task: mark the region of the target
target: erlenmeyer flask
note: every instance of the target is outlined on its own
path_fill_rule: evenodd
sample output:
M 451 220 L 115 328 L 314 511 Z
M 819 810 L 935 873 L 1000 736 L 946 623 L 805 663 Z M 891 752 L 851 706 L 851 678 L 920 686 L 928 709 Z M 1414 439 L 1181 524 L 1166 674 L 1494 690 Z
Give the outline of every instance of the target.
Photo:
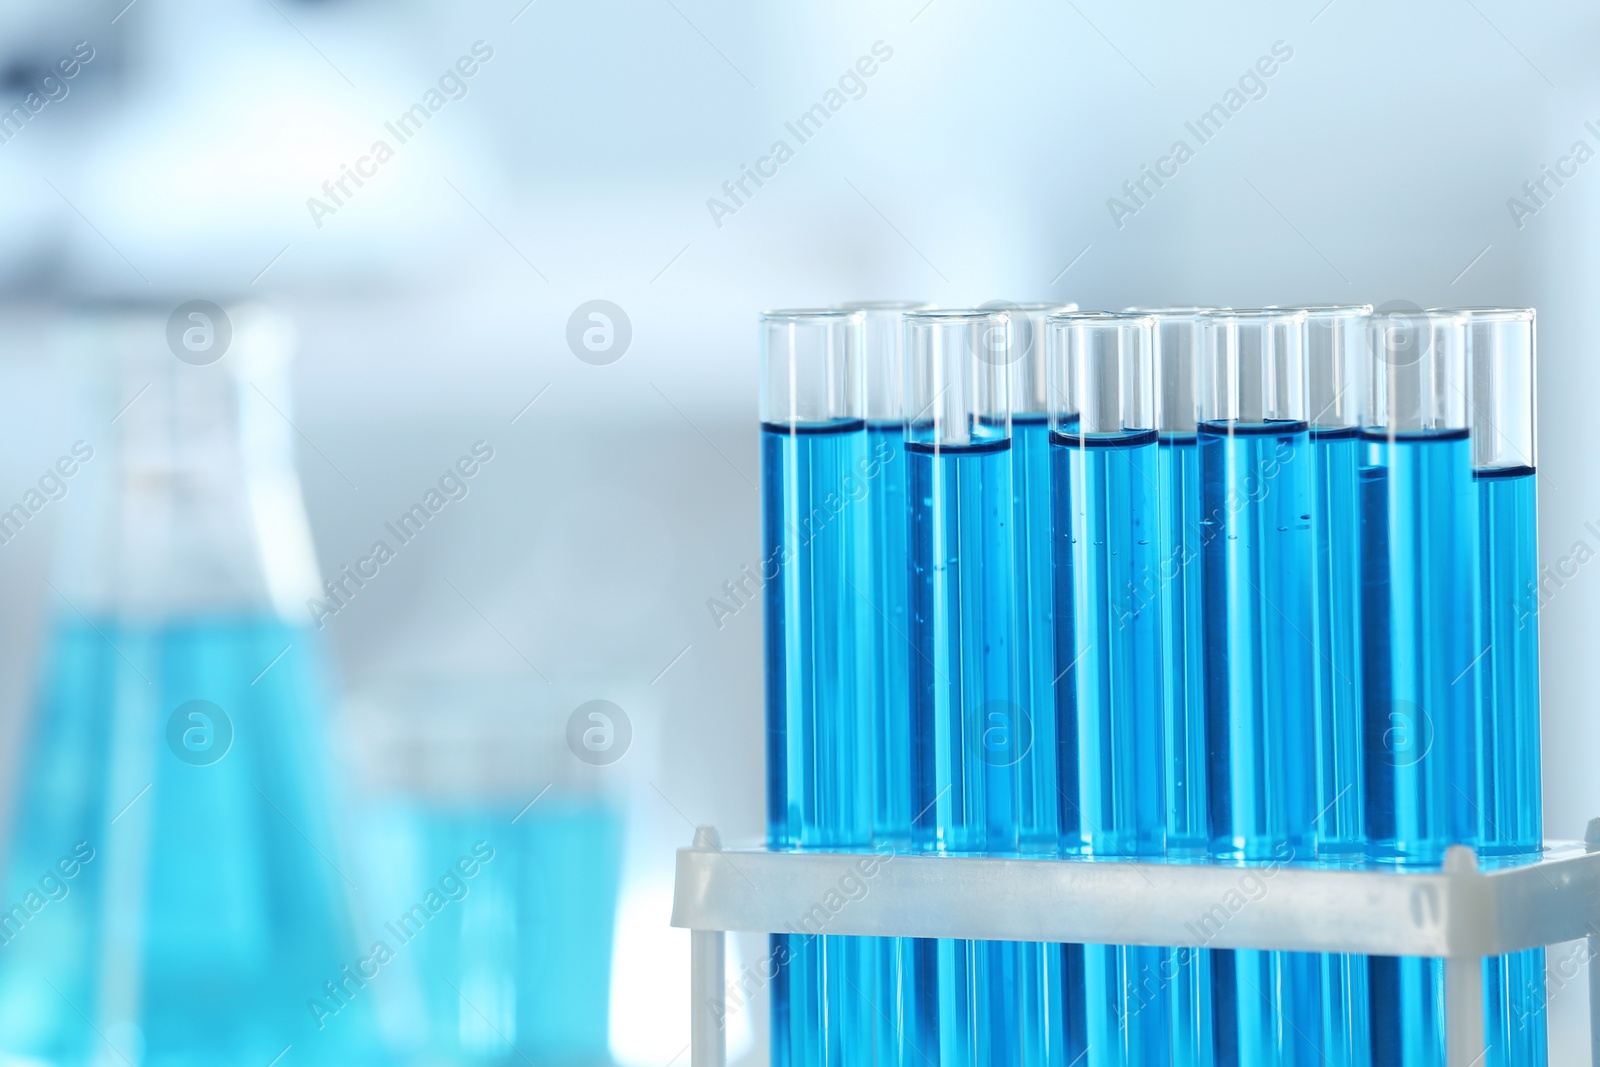
M 0 935 L 0 1059 L 141 1067 L 270 1063 L 291 1047 L 295 1064 L 362 1064 L 377 1055 L 348 915 L 356 889 L 342 868 L 327 801 L 318 646 L 305 604 L 317 590 L 310 538 L 293 466 L 286 379 L 290 334 L 285 320 L 258 309 L 202 309 L 193 316 L 137 311 L 77 316 L 65 331 L 68 376 L 91 387 L 90 415 L 59 467 L 61 550 L 51 581 L 52 622 L 35 714 L 19 769 Z

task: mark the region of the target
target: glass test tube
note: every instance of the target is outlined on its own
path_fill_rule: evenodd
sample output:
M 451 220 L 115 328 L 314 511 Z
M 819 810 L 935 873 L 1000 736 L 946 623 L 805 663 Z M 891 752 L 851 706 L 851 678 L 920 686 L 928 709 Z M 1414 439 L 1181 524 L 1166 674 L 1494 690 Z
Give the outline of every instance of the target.
M 912 512 L 912 568 L 914 845 L 926 852 L 1013 852 L 1017 847 L 1017 726 L 1021 719 L 1016 701 L 1013 508 L 1006 316 L 996 311 L 928 311 L 906 315 L 906 450 Z M 946 1065 L 1018 1063 L 1017 949 L 1010 943 L 920 940 L 915 947 L 918 1000 L 914 1041 L 930 1061 Z
M 1472 667 L 1477 568 L 1476 515 L 1469 439 L 1464 318 L 1449 312 L 1378 313 L 1370 319 L 1370 400 L 1364 417 L 1360 512 L 1364 750 L 1369 851 L 1374 858 L 1408 866 L 1437 866 L 1452 840 L 1452 740 L 1471 728 L 1471 686 L 1455 684 Z M 1369 962 L 1373 1059 L 1379 1064 L 1417 1065 L 1443 1063 L 1442 960 L 1372 956 Z
M 1053 316 L 1050 320 L 1051 453 L 1057 630 L 1057 699 L 1064 850 L 1090 855 L 1128 858 L 1161 856 L 1165 850 L 1166 810 L 1160 613 L 1156 592 L 1160 567 L 1158 536 L 1158 441 L 1152 399 L 1152 317 L 1094 314 Z M 1169 950 L 1154 947 L 1090 945 L 1082 947 L 1087 1063 L 1112 1065 L 1166 1062 L 1170 1040 L 1164 961 Z
M 769 311 L 762 316 L 761 440 L 763 511 L 763 573 L 775 573 L 764 585 L 769 843 L 771 847 L 857 848 L 870 844 L 873 807 L 868 759 L 873 733 L 860 654 L 867 610 L 851 587 L 861 588 L 868 570 L 866 510 L 856 504 L 870 463 L 862 411 L 859 357 L 861 314 L 840 310 Z M 845 1040 L 865 1032 L 872 1005 L 855 990 L 872 988 L 862 940 L 831 936 L 807 929 L 774 935 L 772 1046 L 775 1065 L 839 1064 L 851 1053 Z
M 1076 304 L 1005 304 L 1008 315 L 1014 509 L 1018 673 L 1016 702 L 1022 713 L 1017 730 L 1019 784 L 1018 835 L 1022 853 L 1056 855 L 1060 833 L 1054 681 L 1056 672 L 1050 485 L 1046 319 L 1053 314 L 1076 311 Z M 1080 1018 L 1081 982 L 1064 987 L 1062 945 L 1035 943 L 1020 946 L 1021 1062 L 1031 1064 L 1067 1064 L 1082 1052 L 1082 1026 L 1067 1029 L 1068 1022 Z M 1066 977 L 1081 976 L 1081 946 L 1064 946 L 1078 967 L 1066 969 Z M 1073 997 L 1073 1007 L 1064 1003 L 1064 996 Z
M 1311 639 L 1315 650 L 1311 663 L 1314 698 L 1316 845 L 1318 858 L 1335 865 L 1351 865 L 1364 859 L 1360 636 L 1359 613 L 1359 486 L 1361 407 L 1366 397 L 1367 327 L 1372 305 L 1306 306 L 1305 338 L 1311 444 L 1315 466 L 1313 482 L 1314 577 Z M 1330 1063 L 1357 1065 L 1371 1063 L 1367 959 L 1359 955 L 1327 954 L 1320 956 L 1323 1051 Z
M 1472 648 L 1483 651 L 1475 665 L 1473 726 L 1453 742 L 1466 749 L 1452 761 L 1471 775 L 1456 797 L 1461 818 L 1455 837 L 1473 845 L 1483 857 L 1530 858 L 1539 855 L 1543 839 L 1540 772 L 1535 427 L 1535 314 L 1531 308 L 1467 308 L 1465 313 L 1468 367 L 1471 378 L 1471 431 L 1473 478 L 1480 540 L 1478 629 Z M 1545 951 L 1541 948 L 1485 961 L 1485 1021 L 1490 1065 L 1543 1064 L 1546 1060 Z
M 1202 492 L 1202 600 L 1211 849 L 1216 858 L 1270 865 L 1310 857 L 1315 817 L 1311 630 L 1313 538 L 1310 517 L 1314 465 L 1309 440 L 1302 310 L 1214 311 L 1203 316 L 1202 370 L 1198 397 Z M 1238 950 L 1212 953 L 1216 1059 L 1249 1067 L 1320 1062 L 1320 995 L 1315 954 Z
M 909 535 L 910 525 L 904 445 L 904 314 L 930 306 L 922 303 L 883 301 L 843 305 L 863 315 L 861 356 L 868 456 L 865 490 L 868 553 L 867 574 L 858 591 L 868 603 L 869 653 L 860 668 L 867 673 L 873 722 L 873 840 L 904 852 L 910 847 L 912 815 L 910 677 Z M 871 1048 L 871 1062 L 889 1065 L 915 1062 L 919 1057 L 909 1025 L 915 1001 L 911 938 L 874 939 L 868 950 L 874 956 L 873 1012 L 867 1021 L 873 1031 L 857 1048 Z
M 1214 307 L 1128 308 L 1153 318 L 1154 421 L 1159 435 L 1157 477 L 1158 505 L 1159 603 L 1166 759 L 1167 853 L 1176 859 L 1204 857 L 1208 843 L 1201 600 L 1201 490 L 1195 388 L 1200 366 L 1200 316 Z M 1212 1062 L 1213 1026 L 1210 953 L 1196 946 L 1174 947 L 1163 972 L 1172 1022 L 1172 1062 L 1175 1067 L 1194 1067 Z
M 1024 852 L 1054 853 L 1060 845 L 1055 751 L 1054 644 L 1049 445 L 1046 319 L 1052 315 L 1076 311 L 1076 305 L 1034 304 L 1006 305 L 1010 330 L 1008 358 L 1011 370 L 1012 456 L 1016 530 L 1018 687 L 1017 702 L 1027 720 L 1031 743 L 1018 764 L 1020 773 L 1019 845 Z

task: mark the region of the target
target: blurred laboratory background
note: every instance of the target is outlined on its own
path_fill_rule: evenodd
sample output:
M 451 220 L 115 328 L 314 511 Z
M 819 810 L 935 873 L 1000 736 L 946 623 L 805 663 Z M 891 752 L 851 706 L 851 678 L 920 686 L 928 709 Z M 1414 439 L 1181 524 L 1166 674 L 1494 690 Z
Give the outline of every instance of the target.
M 764 827 L 755 334 L 759 309 L 861 299 L 1073 301 L 1086 308 L 1171 304 L 1533 305 L 1540 310 L 1539 485 L 1546 822 L 1551 836 L 1576 838 L 1600 807 L 1592 648 L 1600 632 L 1600 474 L 1600 363 L 1592 358 L 1600 259 L 1600 10 L 1574 0 L 1533 6 L 1505 0 L 1304 0 L 1197 5 L 889 0 L 772 5 L 712 0 L 0 0 L 0 827 L 0 1063 L 682 1064 L 688 1040 L 687 934 L 668 928 L 674 849 L 710 822 L 731 842 L 758 842 Z M 1551 980 L 1552 1061 L 1573 1062 L 1586 1038 L 1582 966 Z M 736 1063 L 768 1062 L 762 998 L 729 1019 Z M 729 939 L 740 960 L 764 951 L 754 936 Z

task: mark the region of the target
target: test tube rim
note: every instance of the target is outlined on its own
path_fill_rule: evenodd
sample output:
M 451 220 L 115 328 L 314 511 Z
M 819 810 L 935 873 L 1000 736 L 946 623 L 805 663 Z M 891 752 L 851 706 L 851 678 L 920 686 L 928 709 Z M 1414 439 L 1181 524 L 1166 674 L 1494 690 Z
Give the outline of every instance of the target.
M 997 307 L 991 310 L 1028 312 L 1039 311 L 1050 311 L 1055 314 L 1077 313 L 1079 308 L 1076 302 L 1070 301 L 1060 302 L 1049 301 L 1045 302 L 1007 303 L 1001 307 Z
M 1367 303 L 1360 304 L 1316 304 L 1275 306 L 1268 310 L 1280 310 L 1301 311 L 1306 313 L 1308 322 L 1312 319 L 1329 319 L 1345 316 L 1356 317 L 1373 315 L 1374 305 Z
M 1144 323 L 1153 327 L 1156 321 L 1154 316 L 1140 312 L 1118 312 L 1091 310 L 1053 314 L 1047 318 L 1047 325 L 1054 324 L 1065 325 L 1077 322 L 1103 322 L 1109 319 L 1111 323 L 1126 325 Z
M 1461 308 L 1432 308 L 1430 309 L 1402 310 L 1397 309 L 1385 310 L 1375 310 L 1369 317 L 1369 321 L 1373 323 L 1385 321 L 1408 321 L 1423 317 L 1429 320 L 1439 320 L 1464 325 L 1468 321 L 1468 317 Z
M 1163 305 L 1161 306 L 1132 306 L 1122 309 L 1123 313 L 1148 315 L 1160 320 L 1183 319 L 1191 318 L 1198 319 L 1204 315 L 1215 312 L 1225 312 L 1233 309 L 1210 305 Z
M 774 309 L 762 311 L 760 317 L 763 323 L 842 322 L 861 316 L 858 310 L 835 307 L 828 308 L 812 307 L 808 308 Z
M 907 321 L 915 320 L 919 322 L 934 323 L 948 322 L 953 323 L 977 322 L 989 319 L 997 320 L 1006 317 L 1008 309 L 990 308 L 926 308 L 904 313 Z
M 1203 323 L 1209 325 L 1231 322 L 1237 323 L 1274 322 L 1282 324 L 1302 324 L 1308 319 L 1305 309 L 1295 308 L 1267 307 L 1263 308 L 1231 309 L 1218 309 L 1202 313 L 1196 317 Z
M 832 307 L 839 311 L 868 313 L 875 312 L 899 312 L 904 313 L 920 310 L 929 310 L 935 308 L 935 303 L 928 301 L 904 300 L 882 300 L 880 301 L 861 301 L 836 303 Z
M 1535 322 L 1537 315 L 1536 308 L 1525 307 L 1487 305 L 1433 308 L 1427 310 L 1427 314 L 1450 314 L 1459 316 L 1469 322 L 1478 321 Z

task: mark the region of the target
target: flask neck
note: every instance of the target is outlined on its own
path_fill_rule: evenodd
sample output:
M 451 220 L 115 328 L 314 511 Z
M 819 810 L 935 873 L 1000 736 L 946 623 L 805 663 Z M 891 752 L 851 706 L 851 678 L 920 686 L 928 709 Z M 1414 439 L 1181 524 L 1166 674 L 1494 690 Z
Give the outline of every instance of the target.
M 56 587 L 83 613 L 152 620 L 220 616 L 278 616 L 296 622 L 306 619 L 305 599 L 316 594 L 315 559 L 293 460 L 294 429 L 289 421 L 288 357 L 293 338 L 284 318 L 257 308 L 234 309 L 229 349 L 215 362 L 199 366 L 176 358 L 167 345 L 167 318 L 156 310 L 94 315 L 69 330 L 68 365 L 90 385 L 94 457 L 82 467 L 87 477 L 68 499 Z

